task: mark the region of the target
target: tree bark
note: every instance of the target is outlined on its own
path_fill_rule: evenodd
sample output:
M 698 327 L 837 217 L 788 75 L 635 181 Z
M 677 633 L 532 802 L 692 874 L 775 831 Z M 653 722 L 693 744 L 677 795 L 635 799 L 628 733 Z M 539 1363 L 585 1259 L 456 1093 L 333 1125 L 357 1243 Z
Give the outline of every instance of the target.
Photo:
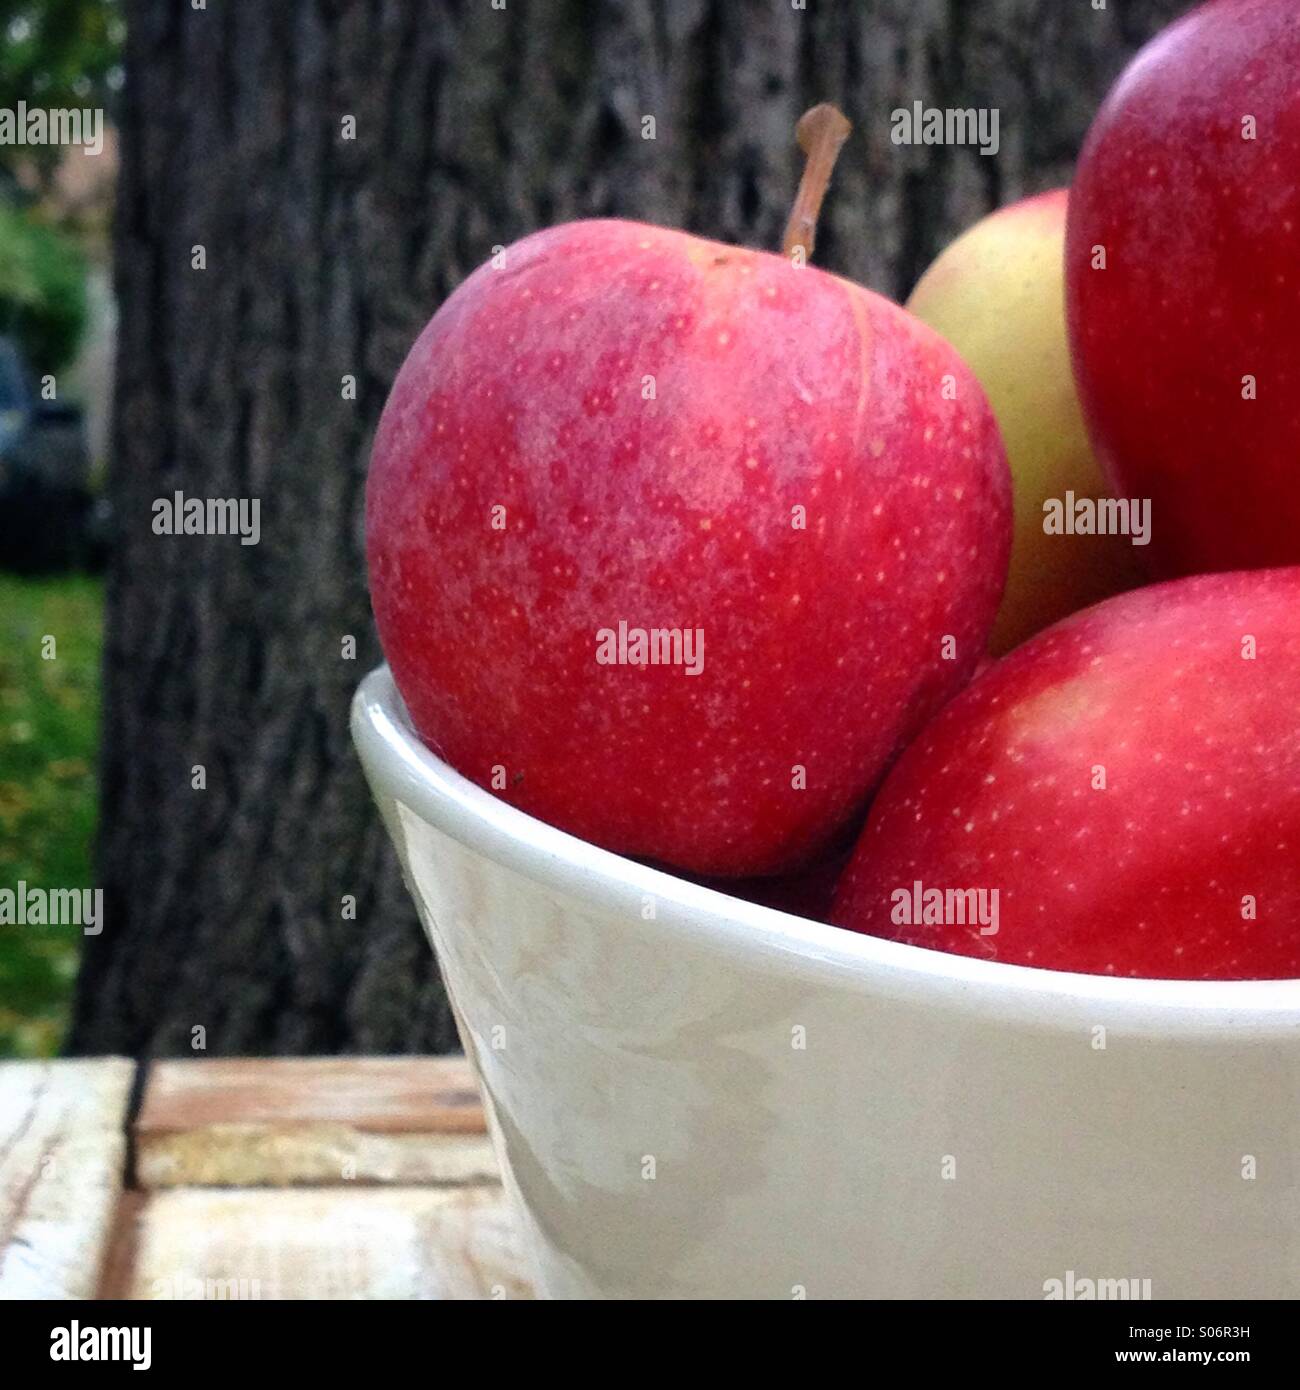
M 119 531 L 109 582 L 100 857 L 106 927 L 86 944 L 71 1045 L 78 1052 L 189 1053 L 200 1035 L 208 1053 L 443 1050 L 456 1044 L 448 1006 L 348 743 L 347 704 L 360 674 L 379 659 L 365 591 L 361 501 L 370 439 L 395 369 L 430 313 L 491 250 L 545 224 L 596 214 L 685 226 L 721 239 L 777 248 L 799 171 L 793 124 L 814 101 L 835 100 L 858 126 L 841 157 L 818 231 L 817 262 L 899 297 L 949 238 L 995 205 L 1066 181 L 1088 120 L 1124 61 L 1187 0 L 1092 6 L 1084 0 L 809 0 L 805 10 L 786 0 L 507 0 L 503 10 L 484 0 L 303 0 L 207 8 L 140 0 L 130 7 L 115 280 L 121 312 L 111 490 Z M 890 112 L 914 103 L 999 109 L 1001 151 L 892 144 Z M 262 538 L 154 535 L 152 503 L 179 490 L 188 498 L 260 498 Z M 356 921 L 343 917 L 344 895 L 356 897 Z

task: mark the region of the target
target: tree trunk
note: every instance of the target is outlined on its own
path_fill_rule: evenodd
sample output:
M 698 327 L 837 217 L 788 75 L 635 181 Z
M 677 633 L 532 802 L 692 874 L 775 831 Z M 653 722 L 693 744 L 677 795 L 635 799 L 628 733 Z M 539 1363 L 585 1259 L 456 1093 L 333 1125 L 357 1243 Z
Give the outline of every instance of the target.
M 776 249 L 797 177 L 794 121 L 815 100 L 836 100 L 856 123 L 823 212 L 817 261 L 899 297 L 945 241 L 992 206 L 1067 180 L 1087 120 L 1126 58 L 1186 0 L 1092 7 L 1084 0 L 810 0 L 805 10 L 786 0 L 505 0 L 390 0 L 191 6 L 140 2 L 130 7 L 116 257 L 121 317 L 111 489 L 119 535 L 109 582 L 100 863 L 107 924 L 86 946 L 71 1047 L 145 1054 L 187 1053 L 201 1036 L 208 1053 L 444 1050 L 456 1041 L 445 998 L 347 741 L 347 703 L 359 676 L 379 658 L 365 592 L 361 507 L 369 441 L 396 367 L 431 311 L 492 249 L 542 225 L 593 214 L 641 218 Z M 892 144 L 890 112 L 919 100 L 930 106 L 998 107 L 1001 151 Z M 155 535 L 153 502 L 179 491 L 187 497 L 260 499 L 261 543 L 243 546 L 235 536 Z

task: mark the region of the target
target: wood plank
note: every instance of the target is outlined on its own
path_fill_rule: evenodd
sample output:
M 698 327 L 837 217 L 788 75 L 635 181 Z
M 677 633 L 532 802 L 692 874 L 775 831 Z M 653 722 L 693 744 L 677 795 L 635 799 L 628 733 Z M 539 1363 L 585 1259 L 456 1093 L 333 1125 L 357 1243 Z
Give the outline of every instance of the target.
M 152 1068 L 136 1128 L 138 1134 L 197 1128 L 218 1123 L 309 1123 L 339 1121 L 366 1132 L 484 1132 L 485 1124 L 477 1086 L 468 1062 L 462 1057 L 401 1057 L 265 1058 L 201 1059 L 157 1062 Z
M 0 1064 L 0 1299 L 93 1298 L 122 1183 L 126 1152 L 125 1128 L 134 1064 L 125 1058 Z
M 481 1184 L 496 1181 L 499 1171 L 487 1136 L 422 1134 L 404 1135 L 369 1134 L 343 1125 L 215 1125 L 191 1132 L 143 1135 L 137 1141 L 136 1180 L 145 1190 L 179 1187 L 329 1186 L 347 1182 L 363 1184 Z
M 395 1057 L 389 1058 L 224 1059 L 159 1062 L 152 1068 L 135 1128 L 137 1182 L 146 1189 L 187 1186 L 303 1186 L 347 1182 L 407 1185 L 494 1182 L 497 1172 L 473 1075 L 465 1058 Z
M 127 1295 L 137 1299 L 433 1299 L 532 1298 L 525 1260 L 500 1188 L 370 1188 L 277 1191 L 188 1189 L 151 1194 L 138 1214 L 135 1260 Z

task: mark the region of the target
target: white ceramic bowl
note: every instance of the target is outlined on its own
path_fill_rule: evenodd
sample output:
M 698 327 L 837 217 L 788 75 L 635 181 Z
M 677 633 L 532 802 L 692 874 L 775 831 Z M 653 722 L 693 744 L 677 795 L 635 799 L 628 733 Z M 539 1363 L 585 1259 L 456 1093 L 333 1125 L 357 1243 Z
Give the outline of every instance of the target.
M 1300 1297 L 1300 982 L 1167 982 L 1081 976 L 963 958 L 861 936 L 737 900 L 608 853 L 527 816 L 468 782 L 427 750 L 412 731 L 387 669 L 365 679 L 353 705 L 353 736 L 454 1002 L 463 1041 L 482 1082 L 498 1154 L 533 1250 L 542 1291 L 557 1297 L 1085 1297 L 1091 1291 L 1108 1297 Z

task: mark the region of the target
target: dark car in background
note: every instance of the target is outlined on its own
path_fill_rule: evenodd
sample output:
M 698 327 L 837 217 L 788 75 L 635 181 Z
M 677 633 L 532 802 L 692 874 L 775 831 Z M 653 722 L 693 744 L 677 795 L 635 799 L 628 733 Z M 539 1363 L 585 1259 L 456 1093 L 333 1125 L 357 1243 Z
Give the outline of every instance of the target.
M 76 406 L 42 398 L 14 340 L 0 335 L 0 565 L 14 572 L 31 573 L 99 567 L 104 547 L 105 518 L 99 514 L 90 482 L 90 462 L 82 413 Z

